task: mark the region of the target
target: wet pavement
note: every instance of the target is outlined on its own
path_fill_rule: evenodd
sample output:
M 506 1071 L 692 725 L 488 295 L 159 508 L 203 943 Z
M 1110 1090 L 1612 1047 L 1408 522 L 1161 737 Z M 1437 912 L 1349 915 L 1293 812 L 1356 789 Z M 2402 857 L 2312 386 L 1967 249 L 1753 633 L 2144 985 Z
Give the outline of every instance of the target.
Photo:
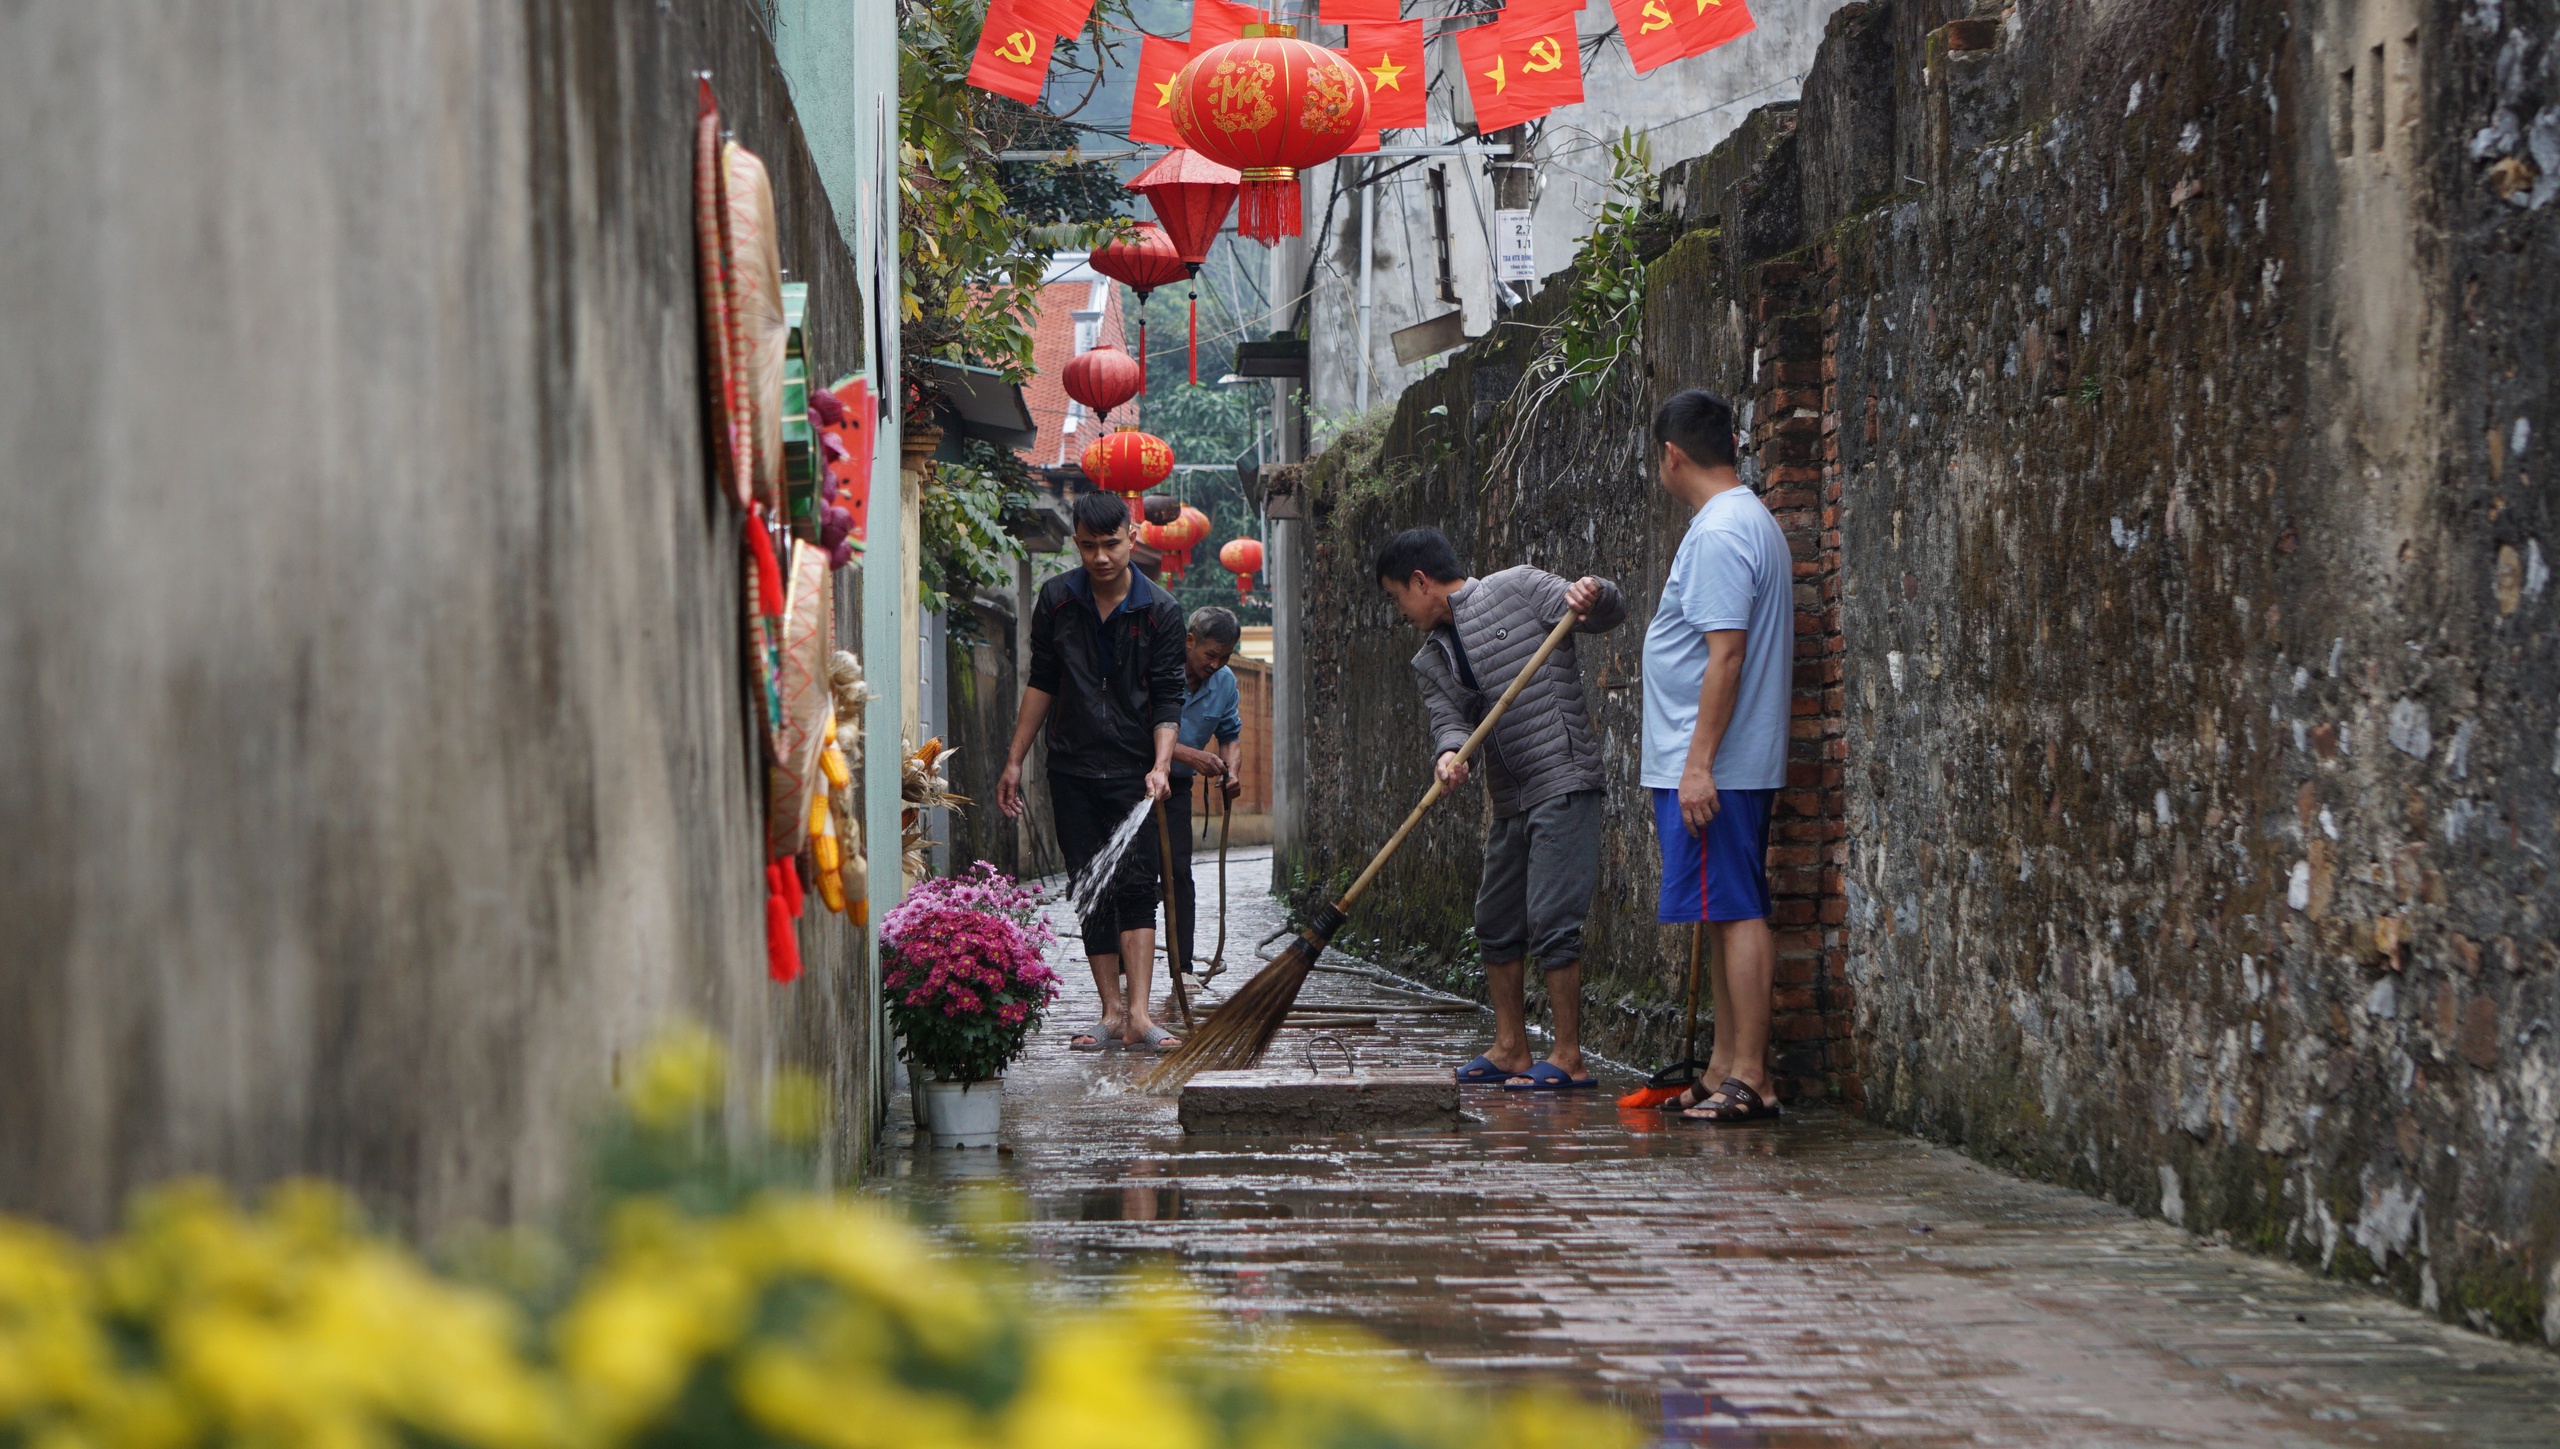
M 1618 1402 L 1653 1426 L 1662 1445 L 2355 1444 L 2560 1444 L 2560 1356 L 2480 1337 L 2294 1268 L 2217 1246 L 2068 1190 L 2026 1182 L 1825 1108 L 1795 1110 L 1779 1123 L 1716 1129 L 1612 1105 L 1637 1074 L 1602 1066 L 1603 1092 L 1551 1095 L 1468 1088 L 1469 1126 L 1358 1137 L 1185 1137 L 1171 1101 L 1135 1092 L 1144 1057 L 1069 1053 L 1067 1039 L 1096 1020 L 1089 971 L 1061 952 L 1066 992 L 1041 1038 L 1008 1079 L 1002 1152 L 932 1150 L 895 1123 L 887 1187 L 935 1213 L 994 1179 L 1020 1192 L 1030 1213 L 1009 1240 L 1069 1289 L 1168 1262 L 1242 1319 L 1289 1315 L 1356 1323 L 1458 1375 L 1505 1383 L 1539 1375 Z M 1460 1062 L 1490 1040 L 1490 1020 L 1333 954 L 1307 993 L 1342 1024 L 1283 1031 L 1270 1062 L 1297 1063 L 1318 1033 L 1348 1040 L 1366 1065 Z M 1279 924 L 1263 851 L 1230 859 L 1229 986 L 1252 967 L 1251 943 Z M 1214 871 L 1203 862 L 1203 950 L 1214 937 Z

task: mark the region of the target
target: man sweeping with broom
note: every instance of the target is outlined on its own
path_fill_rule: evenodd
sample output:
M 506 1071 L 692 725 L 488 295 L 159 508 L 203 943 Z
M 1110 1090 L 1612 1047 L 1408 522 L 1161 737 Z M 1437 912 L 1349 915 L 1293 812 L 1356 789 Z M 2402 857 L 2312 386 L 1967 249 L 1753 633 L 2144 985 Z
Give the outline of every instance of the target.
M 1496 1018 L 1495 1043 L 1456 1072 L 1462 1084 L 1495 1084 L 1519 1090 L 1561 1090 L 1597 1086 L 1584 1067 L 1579 1038 L 1581 933 L 1596 889 L 1605 777 L 1575 653 L 1568 637 L 1525 680 L 1481 749 L 1493 817 L 1487 829 L 1474 923 Z M 1498 691 L 1520 674 L 1569 612 L 1582 617 L 1573 633 L 1604 633 L 1624 621 L 1626 610 L 1616 583 L 1588 576 L 1573 582 L 1525 565 L 1477 579 L 1468 576 L 1447 539 L 1437 529 L 1417 528 L 1395 535 L 1376 556 L 1375 575 L 1406 619 L 1427 636 L 1412 663 L 1429 716 L 1437 779 L 1450 788 L 1466 783 L 1470 769 L 1461 752 Z M 1545 1060 L 1537 1060 L 1526 1028 L 1526 960 L 1536 957 L 1548 990 L 1555 1037 Z

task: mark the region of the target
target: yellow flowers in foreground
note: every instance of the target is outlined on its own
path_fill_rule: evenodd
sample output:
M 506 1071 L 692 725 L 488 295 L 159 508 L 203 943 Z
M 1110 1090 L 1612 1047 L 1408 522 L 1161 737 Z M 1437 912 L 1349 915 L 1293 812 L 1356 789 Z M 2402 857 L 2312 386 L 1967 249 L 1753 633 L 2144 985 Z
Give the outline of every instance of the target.
M 935 1240 L 864 1200 L 770 1191 L 725 1214 L 691 1216 L 656 1194 L 628 1198 L 610 1208 L 594 1261 L 549 1314 L 493 1290 L 437 1275 L 401 1246 L 363 1230 L 348 1199 L 328 1186 L 289 1185 L 246 1213 L 213 1186 L 185 1183 L 140 1198 L 126 1236 L 91 1249 L 41 1228 L 0 1219 L 0 1444 L 41 1449 L 232 1444 L 354 1449 L 407 1445 L 554 1446 L 793 1444 L 836 1449 L 1390 1449 L 1516 1442 L 1622 1449 L 1636 1442 L 1627 1422 L 1560 1396 L 1487 1400 L 1352 1337 L 1297 1330 L 1242 1345 L 1178 1289 L 1149 1282 L 1100 1307 L 1038 1307 L 1001 1267 Z M 702 1079 L 674 1071 L 634 1104 L 666 1108 Z

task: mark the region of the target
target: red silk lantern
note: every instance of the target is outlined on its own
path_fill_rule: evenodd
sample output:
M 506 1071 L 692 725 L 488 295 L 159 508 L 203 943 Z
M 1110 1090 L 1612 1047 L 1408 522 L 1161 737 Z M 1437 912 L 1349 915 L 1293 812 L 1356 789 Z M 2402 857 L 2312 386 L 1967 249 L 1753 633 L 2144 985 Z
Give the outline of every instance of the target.
M 1116 344 L 1101 343 L 1070 360 L 1062 371 L 1062 381 L 1068 396 L 1106 420 L 1110 411 L 1138 394 L 1143 385 L 1143 368 Z
M 1188 150 L 1172 150 L 1127 183 L 1125 188 L 1145 197 L 1184 264 L 1195 272 L 1205 261 L 1232 208 L 1241 182 L 1240 172 Z
M 1250 593 L 1253 575 L 1262 568 L 1264 561 L 1263 545 L 1254 538 L 1240 537 L 1229 541 L 1220 549 L 1219 558 L 1221 565 L 1236 574 L 1240 596 Z
M 1172 449 L 1163 439 L 1130 427 L 1103 436 L 1087 447 L 1079 458 L 1083 471 L 1094 486 L 1132 498 L 1170 477 L 1175 460 Z
M 1185 504 L 1180 507 L 1178 520 L 1174 526 L 1183 530 L 1179 545 L 1186 553 L 1205 540 L 1212 526 L 1206 515 L 1192 506 Z
M 1147 199 L 1191 276 L 1196 278 L 1232 208 L 1241 182 L 1240 173 L 1190 151 L 1177 149 L 1160 158 L 1125 186 Z M 1186 367 L 1189 383 L 1197 385 L 1196 284 L 1189 298 L 1189 344 Z
M 1160 224 L 1143 222 L 1090 254 L 1088 261 L 1101 274 L 1132 287 L 1138 298 L 1140 391 L 1143 395 L 1146 351 L 1144 303 L 1154 289 L 1185 278 L 1190 272 L 1169 236 Z
M 1242 183 L 1239 234 L 1268 244 L 1301 231 L 1298 171 L 1331 160 L 1359 141 L 1367 126 L 1369 98 L 1365 76 L 1339 53 L 1297 39 L 1294 25 L 1246 25 L 1244 38 L 1211 48 L 1189 60 L 1174 82 L 1173 124 L 1188 146 L 1209 159 L 1238 169 Z

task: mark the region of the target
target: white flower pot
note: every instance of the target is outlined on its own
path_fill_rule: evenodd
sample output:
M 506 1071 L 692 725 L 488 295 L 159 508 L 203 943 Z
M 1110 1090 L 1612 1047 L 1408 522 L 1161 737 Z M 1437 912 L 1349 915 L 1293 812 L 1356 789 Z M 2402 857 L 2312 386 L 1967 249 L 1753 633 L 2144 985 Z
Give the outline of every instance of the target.
M 928 1078 L 922 1082 L 922 1117 L 936 1147 L 997 1147 L 1001 1124 L 1002 1079 L 971 1082 L 951 1081 Z

